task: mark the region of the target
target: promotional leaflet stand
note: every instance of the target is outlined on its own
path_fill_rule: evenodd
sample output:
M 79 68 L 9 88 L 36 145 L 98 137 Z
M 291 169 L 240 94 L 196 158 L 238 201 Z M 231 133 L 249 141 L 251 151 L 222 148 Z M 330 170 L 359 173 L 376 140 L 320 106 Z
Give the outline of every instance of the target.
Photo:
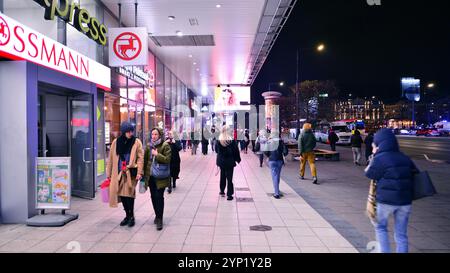
M 36 160 L 36 209 L 40 210 L 40 214 L 33 217 L 27 220 L 27 225 L 30 226 L 45 227 L 62 226 L 69 222 L 78 218 L 78 214 L 66 214 L 66 210 L 70 210 L 71 186 L 71 157 L 38 157 Z M 45 209 L 60 209 L 62 214 L 46 214 Z

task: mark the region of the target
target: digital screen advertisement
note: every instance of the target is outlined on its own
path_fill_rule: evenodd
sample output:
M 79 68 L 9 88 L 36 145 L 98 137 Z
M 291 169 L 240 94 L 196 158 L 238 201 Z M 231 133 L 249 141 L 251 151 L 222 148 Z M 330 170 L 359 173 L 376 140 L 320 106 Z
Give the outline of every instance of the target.
M 250 86 L 231 86 L 229 87 L 225 86 L 220 87 L 215 87 L 215 95 L 214 100 L 215 104 L 214 108 L 216 112 L 221 111 L 250 110 Z

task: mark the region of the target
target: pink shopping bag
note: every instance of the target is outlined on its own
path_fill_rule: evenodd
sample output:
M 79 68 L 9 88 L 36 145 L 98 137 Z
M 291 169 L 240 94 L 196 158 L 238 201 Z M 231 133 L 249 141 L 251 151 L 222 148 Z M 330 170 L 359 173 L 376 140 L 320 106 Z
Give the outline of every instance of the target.
M 110 181 L 111 180 L 107 179 L 100 185 L 101 190 L 101 194 L 102 202 L 105 203 L 109 203 L 109 189 Z

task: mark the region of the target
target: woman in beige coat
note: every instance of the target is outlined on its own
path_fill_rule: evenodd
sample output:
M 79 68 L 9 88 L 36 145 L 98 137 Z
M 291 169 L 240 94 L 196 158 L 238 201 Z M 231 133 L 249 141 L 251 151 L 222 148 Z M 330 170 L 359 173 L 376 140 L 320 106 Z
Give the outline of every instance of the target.
M 110 152 L 109 159 L 107 166 L 107 176 L 111 181 L 109 189 L 110 197 L 109 201 L 110 207 L 117 207 L 117 202 L 122 202 L 122 204 L 126 213 L 126 216 L 120 224 L 122 226 L 128 225 L 130 227 L 134 226 L 135 222 L 134 213 L 134 202 L 136 195 L 135 189 L 138 181 L 143 177 L 143 165 L 144 161 L 143 156 L 144 152 L 142 142 L 133 135 L 134 127 L 130 122 L 123 122 L 121 126 L 121 136 L 113 141 Z

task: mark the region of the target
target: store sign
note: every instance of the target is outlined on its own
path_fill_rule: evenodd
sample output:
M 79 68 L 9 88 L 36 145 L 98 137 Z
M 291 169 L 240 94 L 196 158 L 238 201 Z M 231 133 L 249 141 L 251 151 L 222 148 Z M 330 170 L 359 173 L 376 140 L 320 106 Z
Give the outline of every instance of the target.
M 145 86 L 149 86 L 153 87 L 154 78 L 154 74 L 153 71 L 145 71 L 140 68 L 141 67 L 133 66 L 129 66 L 125 67 L 120 67 L 116 68 L 116 72 L 125 76 L 132 80 Z
M 111 28 L 109 32 L 109 65 L 112 67 L 116 67 L 138 65 L 148 65 L 148 34 L 146 28 L 140 27 L 142 28 Z
M 106 39 L 107 29 L 105 25 L 100 23 L 98 19 L 90 16 L 88 11 L 86 9 L 80 8 L 80 4 L 73 1 L 65 0 L 33 0 L 40 5 L 45 9 L 45 13 L 44 18 L 47 20 L 55 20 L 55 15 L 63 20 L 68 23 L 72 24 L 77 30 L 86 35 L 91 39 L 95 41 L 99 44 L 105 46 L 107 41 Z
M 15 60 L 26 60 L 87 81 L 98 84 L 96 85 L 106 90 L 110 90 L 111 84 L 111 75 L 109 68 L 59 43 L 34 30 L 25 26 L 1 13 L 0 14 L 0 56 Z
M 70 209 L 71 185 L 71 157 L 38 157 L 36 160 L 36 177 L 37 181 L 36 186 L 36 209 Z

